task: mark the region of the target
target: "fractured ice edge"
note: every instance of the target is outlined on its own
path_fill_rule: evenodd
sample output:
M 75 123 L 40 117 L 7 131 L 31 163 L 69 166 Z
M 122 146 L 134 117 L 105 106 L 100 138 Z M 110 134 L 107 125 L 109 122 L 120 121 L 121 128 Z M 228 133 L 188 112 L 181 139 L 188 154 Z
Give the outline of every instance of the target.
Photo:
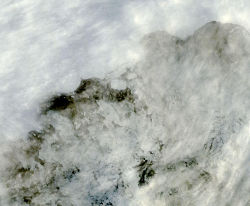
M 1 176 L 2 185 L 6 188 L 6 193 L 1 198 L 1 205 L 35 205 L 78 206 L 87 205 L 125 206 L 162 205 L 172 206 L 183 205 L 221 205 L 250 205 L 250 173 L 249 114 L 250 96 L 249 92 L 250 36 L 244 28 L 236 25 L 209 22 L 184 41 L 165 32 L 155 32 L 144 37 L 142 41 L 145 47 L 145 59 L 114 79 L 125 84 L 125 88 L 116 88 L 112 86 L 113 77 L 102 79 L 93 78 L 82 80 L 75 92 L 56 95 L 42 105 L 41 120 L 44 129 L 40 131 L 31 131 L 26 138 L 11 144 L 11 150 L 4 155 L 8 160 Z

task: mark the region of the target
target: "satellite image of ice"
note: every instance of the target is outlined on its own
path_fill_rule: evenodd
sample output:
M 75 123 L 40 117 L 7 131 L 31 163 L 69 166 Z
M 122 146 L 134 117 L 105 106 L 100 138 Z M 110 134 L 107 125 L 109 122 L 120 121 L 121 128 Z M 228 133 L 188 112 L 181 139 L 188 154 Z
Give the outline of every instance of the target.
M 0 206 L 250 206 L 250 1 L 246 0 L 133 0 L 52 0 L 48 1 L 36 0 L 0 0 L 0 198 Z

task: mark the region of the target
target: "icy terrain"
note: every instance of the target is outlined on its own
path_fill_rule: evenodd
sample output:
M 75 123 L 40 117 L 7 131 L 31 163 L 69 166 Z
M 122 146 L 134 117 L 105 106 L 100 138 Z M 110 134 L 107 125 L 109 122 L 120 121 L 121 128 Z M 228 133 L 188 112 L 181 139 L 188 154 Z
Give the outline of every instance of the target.
M 249 94 L 250 34 L 241 26 L 216 22 L 210 22 L 201 27 L 186 39 L 181 39 L 162 31 L 151 33 L 142 38 L 141 43 L 144 47 L 144 55 L 139 62 L 121 73 L 113 73 L 103 78 L 95 78 L 83 79 L 80 84 L 74 91 L 62 93 L 52 97 L 41 105 L 40 120 L 41 130 L 31 131 L 26 138 L 14 141 L 5 146 L 4 156 L 1 163 L 1 192 L 0 201 L 1 205 L 34 205 L 81 206 L 85 205 L 142 206 L 156 205 L 177 206 L 250 206 L 250 171 L 249 110 L 250 98 Z

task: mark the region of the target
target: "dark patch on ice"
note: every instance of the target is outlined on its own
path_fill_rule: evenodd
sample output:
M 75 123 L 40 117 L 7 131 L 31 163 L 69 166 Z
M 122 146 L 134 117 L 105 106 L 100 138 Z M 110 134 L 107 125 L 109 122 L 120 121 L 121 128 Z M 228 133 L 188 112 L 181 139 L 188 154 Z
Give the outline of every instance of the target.
M 24 196 L 23 198 L 23 202 L 30 205 L 32 201 L 32 197 L 30 196 Z
M 232 134 L 233 135 L 239 133 L 243 127 L 244 123 L 245 125 L 244 117 L 242 117 L 238 114 L 234 112 L 231 112 L 228 116 L 223 115 L 219 115 L 215 116 L 215 120 L 214 120 L 212 129 L 210 132 L 209 136 L 210 136 L 207 141 L 204 145 L 204 149 L 207 153 L 212 154 L 219 152 L 226 143 Z
M 89 190 L 88 195 L 90 205 L 95 206 L 113 206 L 118 205 L 116 201 L 116 197 L 119 196 L 125 192 L 126 186 L 122 178 L 122 172 L 118 172 L 119 179 L 118 177 L 116 184 L 114 184 L 108 188 L 107 187 L 104 191 L 100 192 Z
M 107 191 L 103 193 L 99 194 L 91 194 L 90 192 L 89 197 L 91 206 L 111 206 L 116 205 L 114 199 L 114 197 L 118 195 L 120 191 L 121 192 L 125 192 L 123 191 L 124 187 L 125 187 L 123 182 L 120 183 L 116 183 L 118 184 L 112 187 Z M 93 193 L 92 190 L 91 192 Z
M 31 170 L 30 166 L 25 166 L 27 167 L 20 165 L 22 164 L 18 164 L 14 166 L 10 171 L 9 175 L 16 178 L 16 177 L 20 176 L 22 178 L 29 178 L 33 173 L 34 175 L 34 171 L 32 170 Z
M 31 142 L 36 142 L 41 144 L 44 140 L 43 135 L 43 133 L 42 132 L 34 131 L 30 131 L 28 135 L 28 140 Z
M 198 166 L 198 162 L 196 158 L 194 157 L 188 157 L 181 160 L 175 162 L 171 162 L 166 165 L 166 170 L 169 171 L 174 171 L 181 167 L 183 168 L 184 167 L 190 169 L 194 168 L 194 167 Z
M 208 142 L 204 144 L 204 149 L 209 152 L 214 152 L 216 149 L 221 148 L 224 143 L 223 138 L 220 136 L 216 136 L 218 137 L 214 137 L 210 139 L 209 140 Z
M 219 23 L 216 21 L 211 21 L 210 23 L 215 24 Z
M 155 175 L 155 170 L 152 168 L 153 162 L 148 160 L 144 158 L 143 157 L 140 163 L 137 167 L 138 168 L 139 178 L 138 185 L 141 186 L 148 184 L 150 179 Z
M 111 89 L 110 93 L 110 97 L 109 95 L 111 101 L 115 101 L 120 102 L 126 100 L 130 101 L 128 102 L 133 102 L 134 100 L 134 98 L 130 89 L 128 88 L 127 88 L 123 90 L 119 90 Z
M 77 167 L 73 168 L 71 168 L 63 173 L 64 180 L 65 179 L 67 179 L 70 183 L 74 177 L 80 172 L 80 169 Z
M 181 163 L 185 165 L 185 167 L 190 168 L 192 168 L 198 165 L 197 159 L 193 157 L 192 158 L 188 158 L 180 162 Z
M 99 81 L 96 79 L 86 79 L 82 80 L 80 84 L 76 90 L 75 89 L 75 93 L 79 94 L 83 92 L 84 90 L 85 92 L 87 88 L 88 89 L 91 85 L 96 84 L 94 85 L 99 85 Z
M 168 196 L 173 196 L 177 194 L 178 194 L 178 188 L 171 188 L 168 193 L 170 195 Z
M 13 203 L 20 202 L 22 206 L 23 205 L 34 205 L 33 201 L 32 201 L 35 197 L 39 195 L 41 193 L 33 186 L 29 186 L 31 187 L 25 187 L 19 188 L 21 189 L 17 192 L 19 193 L 15 193 L 15 191 L 14 191 L 10 194 L 11 196 L 11 202 L 15 202 Z
M 169 163 L 166 165 L 166 169 L 169 171 L 175 171 L 176 169 L 176 164 L 174 163 Z
M 199 177 L 202 179 L 204 179 L 207 183 L 211 178 L 211 174 L 208 172 L 204 170 L 202 170 Z
M 72 96 L 64 94 L 59 95 L 54 97 L 50 100 L 49 101 L 48 106 L 45 110 L 45 112 L 52 110 L 53 111 L 58 111 L 66 109 L 68 106 L 74 103 L 74 100 Z
M 103 197 L 99 198 L 100 197 L 90 196 L 91 200 L 92 198 L 91 205 L 92 206 L 113 206 L 113 204 L 109 199 L 108 197 L 104 195 Z
M 129 102 L 133 102 L 134 98 L 132 93 L 130 89 L 128 88 L 127 88 L 123 90 L 119 90 L 111 88 L 109 84 L 106 83 L 101 80 L 97 79 L 89 79 L 85 80 L 82 80 L 81 84 L 80 85 L 75 91 L 75 93 L 80 94 L 84 94 L 85 91 L 87 95 L 89 100 L 99 100 L 103 99 L 109 101 L 114 101 L 121 102 L 125 100 L 128 100 Z

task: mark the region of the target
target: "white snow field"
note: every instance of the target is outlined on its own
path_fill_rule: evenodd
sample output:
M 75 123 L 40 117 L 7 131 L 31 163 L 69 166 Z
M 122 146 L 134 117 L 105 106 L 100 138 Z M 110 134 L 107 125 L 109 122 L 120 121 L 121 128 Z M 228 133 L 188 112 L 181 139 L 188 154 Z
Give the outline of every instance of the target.
M 1 205 L 72 205 L 76 206 L 87 205 L 126 205 L 138 206 L 145 205 L 224 206 L 250 206 L 250 175 L 249 106 L 250 102 L 249 89 L 250 34 L 243 27 L 232 24 L 224 24 L 214 21 L 206 24 L 194 32 L 194 34 L 183 40 L 162 31 L 145 35 L 141 42 L 144 47 L 144 59 L 122 73 L 113 73 L 101 79 L 97 78 L 83 79 L 80 84 L 74 91 L 61 93 L 52 97 L 41 105 L 40 130 L 30 132 L 26 138 L 13 141 L 6 146 L 1 169 Z
M 250 206 L 250 96 L 249 92 L 250 86 L 250 25 L 249 20 L 250 2 L 245 0 L 234 1 L 224 0 L 219 1 L 177 0 L 170 1 L 156 0 L 152 1 L 72 0 L 33 1 L 29 0 L 1 0 L 0 5 L 0 38 L 2 43 L 0 50 L 0 206 L 20 206 L 24 205 L 39 206 L 152 206 Z

